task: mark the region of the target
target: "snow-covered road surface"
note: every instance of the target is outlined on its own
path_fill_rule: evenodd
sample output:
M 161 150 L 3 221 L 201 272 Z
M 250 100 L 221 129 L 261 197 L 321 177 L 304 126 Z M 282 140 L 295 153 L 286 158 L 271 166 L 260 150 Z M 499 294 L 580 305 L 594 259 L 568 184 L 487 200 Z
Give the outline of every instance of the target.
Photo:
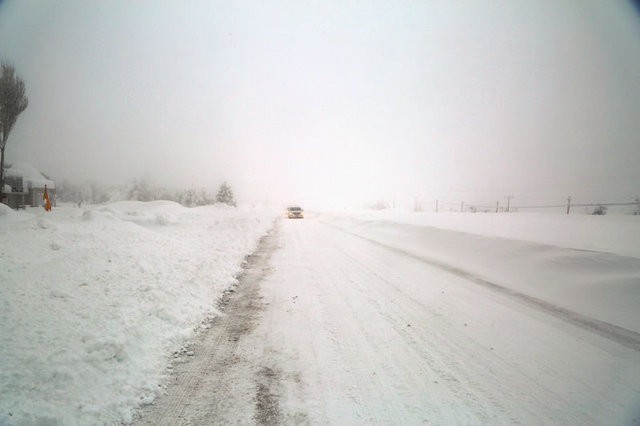
M 194 353 L 175 374 L 176 389 L 169 389 L 167 398 L 160 398 L 145 419 L 165 419 L 168 424 L 280 423 L 285 424 L 627 424 L 640 423 L 640 352 L 635 348 L 598 333 L 507 292 L 497 292 L 452 270 L 443 269 L 414 255 L 357 236 L 312 217 L 299 221 L 282 220 L 263 249 L 273 252 L 257 265 L 261 280 L 232 296 L 244 301 L 230 303 L 222 322 L 233 317 L 238 306 L 250 307 L 256 316 L 250 316 L 251 326 L 241 331 L 216 324 L 206 333 L 218 333 L 219 357 L 205 369 L 194 373 L 198 380 L 181 380 L 180 374 L 202 363 L 203 349 L 196 343 Z M 180 405 L 180 419 L 168 417 L 176 403 L 169 401 L 173 394 L 186 395 L 186 403 Z M 624 328 L 634 340 L 637 331 Z

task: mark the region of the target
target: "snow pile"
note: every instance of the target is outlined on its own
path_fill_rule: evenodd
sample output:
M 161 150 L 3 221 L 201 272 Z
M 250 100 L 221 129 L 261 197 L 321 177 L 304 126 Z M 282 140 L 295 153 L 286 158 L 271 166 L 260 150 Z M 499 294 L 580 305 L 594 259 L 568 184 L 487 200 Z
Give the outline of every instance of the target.
M 380 212 L 333 213 L 321 215 L 319 219 L 352 233 L 402 251 L 457 272 L 491 282 L 503 288 L 544 301 L 565 309 L 640 333 L 640 234 L 640 216 L 604 216 L 558 215 L 527 213 L 503 214 L 443 213 L 402 213 L 390 211 Z
M 157 394 L 170 354 L 194 334 L 194 329 L 208 316 L 216 314 L 215 303 L 225 289 L 234 284 L 245 255 L 253 251 L 259 239 L 272 226 L 275 213 L 271 211 L 210 206 L 189 209 L 172 202 L 121 202 L 82 209 L 64 207 L 47 214 L 39 208 L 17 213 L 0 204 L 0 286 L 2 293 L 0 310 L 0 424 L 97 424 L 129 421 L 136 406 L 150 402 Z

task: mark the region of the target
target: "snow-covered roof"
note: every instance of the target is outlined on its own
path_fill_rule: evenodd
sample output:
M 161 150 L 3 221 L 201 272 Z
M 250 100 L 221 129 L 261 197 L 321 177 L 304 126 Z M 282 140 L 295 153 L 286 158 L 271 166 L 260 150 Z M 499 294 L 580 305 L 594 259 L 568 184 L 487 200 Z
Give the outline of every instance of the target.
M 49 188 L 55 188 L 55 184 L 53 181 L 46 178 L 31 164 L 22 162 L 15 162 L 6 166 L 5 170 L 6 176 L 17 177 L 23 177 L 23 184 L 25 188 L 44 188 L 45 184 Z

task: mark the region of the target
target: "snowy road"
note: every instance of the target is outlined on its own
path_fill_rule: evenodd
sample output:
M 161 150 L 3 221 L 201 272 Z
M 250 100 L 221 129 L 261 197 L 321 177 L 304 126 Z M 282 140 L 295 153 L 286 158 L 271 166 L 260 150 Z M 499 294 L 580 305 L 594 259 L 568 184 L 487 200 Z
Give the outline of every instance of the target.
M 141 424 L 259 423 L 264 424 L 628 424 L 640 423 L 640 352 L 631 344 L 625 345 L 508 293 L 495 291 L 479 283 L 410 255 L 350 234 L 313 217 L 297 221 L 281 220 L 274 234 L 263 241 L 261 252 L 252 264 L 253 278 L 241 281 L 224 314 L 194 346 L 195 355 L 176 368 L 175 385 L 146 412 Z

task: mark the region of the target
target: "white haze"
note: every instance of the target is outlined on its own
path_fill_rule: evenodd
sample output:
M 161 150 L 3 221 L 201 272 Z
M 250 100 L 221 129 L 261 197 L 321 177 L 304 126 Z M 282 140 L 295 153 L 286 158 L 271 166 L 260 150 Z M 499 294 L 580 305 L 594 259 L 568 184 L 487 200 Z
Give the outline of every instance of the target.
M 470 1 L 436 1 L 232 1 L 0 2 L 0 56 L 12 62 L 27 84 L 30 107 L 20 116 L 7 145 L 7 161 L 29 161 L 53 178 L 118 183 L 144 175 L 166 188 L 215 188 L 226 179 L 241 202 L 298 203 L 309 206 L 349 206 L 381 200 L 410 199 L 491 202 L 512 194 L 517 202 L 562 202 L 568 194 L 586 201 L 624 201 L 640 194 L 640 18 L 630 3 L 593 1 Z

